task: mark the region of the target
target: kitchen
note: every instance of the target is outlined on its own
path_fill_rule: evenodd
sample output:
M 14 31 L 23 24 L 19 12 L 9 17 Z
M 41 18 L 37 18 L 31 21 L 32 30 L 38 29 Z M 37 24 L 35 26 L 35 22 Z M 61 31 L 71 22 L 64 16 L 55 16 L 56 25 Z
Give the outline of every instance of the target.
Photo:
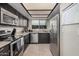
M 24 52 L 25 51 L 26 51 L 30 44 L 49 44 L 50 40 L 50 36 L 49 31 L 45 28 L 47 28 L 46 24 L 46 20 L 49 13 L 51 12 L 52 8 L 54 8 L 56 4 L 53 4 L 53 7 L 52 4 L 50 4 L 46 7 L 43 5 L 48 5 L 46 4 L 36 4 L 40 7 L 43 7 L 39 9 L 41 10 L 41 14 L 37 7 L 36 11 L 33 10 L 34 13 L 36 14 L 32 13 L 34 14 L 30 14 L 28 13 L 32 12 L 32 10 L 31 8 L 29 11 L 29 4 L 27 4 L 28 10 L 27 12 L 25 5 L 26 4 L 20 3 L 1 3 L 0 6 L 0 11 L 1 15 L 0 13 L 1 18 L 0 23 L 0 55 L 5 56 L 20 56 L 18 55 L 22 56 Z M 33 15 L 33 18 L 30 16 Z M 31 3 L 30 5 L 32 5 Z M 43 8 L 45 7 L 45 9 Z M 42 6 L 39 6 L 40 5 Z
M 78 46 L 79 42 L 78 38 L 79 33 L 78 26 L 79 21 L 78 19 L 79 15 L 77 11 L 79 10 L 79 4 L 75 3 L 0 3 L 0 56 L 66 56 L 79 55 Z M 74 40 L 75 39 L 77 40 Z

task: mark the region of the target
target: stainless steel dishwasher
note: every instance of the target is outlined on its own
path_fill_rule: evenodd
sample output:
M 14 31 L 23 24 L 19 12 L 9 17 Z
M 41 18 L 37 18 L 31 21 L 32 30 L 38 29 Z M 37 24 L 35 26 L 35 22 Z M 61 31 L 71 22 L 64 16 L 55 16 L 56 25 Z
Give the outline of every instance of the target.
M 31 33 L 31 43 L 38 43 L 38 33 Z

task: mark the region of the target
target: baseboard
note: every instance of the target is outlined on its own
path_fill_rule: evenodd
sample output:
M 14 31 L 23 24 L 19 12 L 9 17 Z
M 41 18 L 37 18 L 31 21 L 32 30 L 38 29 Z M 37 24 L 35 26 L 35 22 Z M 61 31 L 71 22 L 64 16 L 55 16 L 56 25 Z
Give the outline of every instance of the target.
M 38 43 L 29 43 L 32 44 L 40 44 Z
M 51 44 L 49 43 L 29 43 L 32 44 Z

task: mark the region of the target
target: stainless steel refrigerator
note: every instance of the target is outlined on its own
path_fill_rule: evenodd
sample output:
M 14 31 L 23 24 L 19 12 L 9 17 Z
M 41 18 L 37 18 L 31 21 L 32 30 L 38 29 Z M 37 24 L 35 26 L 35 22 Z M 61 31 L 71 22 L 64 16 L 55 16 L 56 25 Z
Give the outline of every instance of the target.
M 56 14 L 52 19 L 51 23 L 52 21 L 51 25 L 50 36 L 50 50 L 52 54 L 52 55 L 57 56 L 61 55 L 60 54 L 59 48 L 60 49 L 59 47 L 60 45 L 59 44 L 59 40 L 60 36 L 58 35 L 60 34 L 59 31 L 60 33 L 59 27 L 60 29 L 59 18 L 59 14 Z

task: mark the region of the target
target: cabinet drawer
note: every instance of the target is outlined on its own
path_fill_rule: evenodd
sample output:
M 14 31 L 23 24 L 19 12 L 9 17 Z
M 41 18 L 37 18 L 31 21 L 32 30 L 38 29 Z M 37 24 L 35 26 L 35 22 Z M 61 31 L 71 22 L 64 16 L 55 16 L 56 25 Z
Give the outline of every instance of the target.
M 24 42 L 25 44 L 29 44 L 29 35 L 25 35 L 27 36 L 24 36 Z
M 9 56 L 10 52 L 10 50 L 9 45 L 7 45 L 1 48 L 0 49 L 0 56 Z

